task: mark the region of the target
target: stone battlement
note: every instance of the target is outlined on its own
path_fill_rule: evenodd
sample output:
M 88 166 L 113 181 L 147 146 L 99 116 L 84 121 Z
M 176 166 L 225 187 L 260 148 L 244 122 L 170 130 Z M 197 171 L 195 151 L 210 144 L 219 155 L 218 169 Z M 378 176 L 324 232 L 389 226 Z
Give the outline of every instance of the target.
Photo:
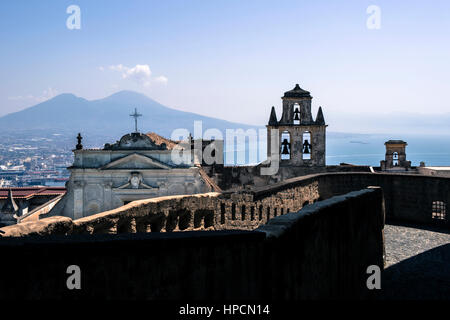
M 204 230 L 253 230 L 265 224 L 272 218 L 295 212 L 312 203 L 372 186 L 380 186 L 385 194 L 387 219 L 429 224 L 449 225 L 449 218 L 439 219 L 432 215 L 438 203 L 444 216 L 450 201 L 450 179 L 448 178 L 401 174 L 345 173 L 324 173 L 289 179 L 276 184 L 237 192 L 208 193 L 192 195 L 171 196 L 140 200 L 112 210 L 75 220 L 65 217 L 53 217 L 34 222 L 27 222 L 12 226 L 1 228 L 0 235 L 4 237 L 15 237 L 35 235 L 66 234 L 114 234 L 144 232 L 162 232 Z

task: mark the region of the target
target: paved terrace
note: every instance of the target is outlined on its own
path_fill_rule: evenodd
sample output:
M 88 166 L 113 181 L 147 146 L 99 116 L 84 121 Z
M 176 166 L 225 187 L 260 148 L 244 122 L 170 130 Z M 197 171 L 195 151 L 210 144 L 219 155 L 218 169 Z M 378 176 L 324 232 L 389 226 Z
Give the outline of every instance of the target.
M 386 263 L 382 286 L 382 299 L 450 299 L 450 233 L 448 230 L 432 228 L 428 229 L 420 229 L 413 225 L 404 226 L 391 224 L 385 226 L 384 233 L 385 239 Z

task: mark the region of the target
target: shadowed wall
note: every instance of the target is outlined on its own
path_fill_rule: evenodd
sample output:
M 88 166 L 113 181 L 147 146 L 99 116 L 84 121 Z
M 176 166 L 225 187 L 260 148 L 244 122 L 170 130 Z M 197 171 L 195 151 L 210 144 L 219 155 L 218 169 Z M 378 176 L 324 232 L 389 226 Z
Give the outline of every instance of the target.
M 378 187 L 354 192 L 309 205 L 298 211 L 273 218 L 265 225 L 253 231 L 232 231 L 143 233 L 112 235 L 105 234 L 15 238 L 5 238 L 0 241 L 0 249 L 5 263 L 0 264 L 0 271 L 4 274 L 13 270 L 17 277 L 1 277 L 0 282 L 0 298 L 17 299 L 60 298 L 88 299 L 105 298 L 135 299 L 139 298 L 163 300 L 168 299 L 210 300 L 221 301 L 229 299 L 254 299 L 265 298 L 273 300 L 316 298 L 344 298 L 367 297 L 370 293 L 365 286 L 367 265 L 375 264 L 383 267 L 383 241 L 384 211 L 382 191 Z M 68 290 L 66 286 L 66 270 L 69 265 L 78 265 L 81 269 L 81 290 Z

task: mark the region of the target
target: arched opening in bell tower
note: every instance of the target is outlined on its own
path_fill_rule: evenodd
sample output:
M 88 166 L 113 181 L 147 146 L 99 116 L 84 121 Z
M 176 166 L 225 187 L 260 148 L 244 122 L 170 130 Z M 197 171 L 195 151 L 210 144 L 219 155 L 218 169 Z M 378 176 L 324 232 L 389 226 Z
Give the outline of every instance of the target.
M 312 147 L 311 140 L 311 133 L 308 131 L 307 131 L 303 133 L 302 149 L 302 159 L 305 160 L 310 160 L 311 158 L 311 151 Z
M 287 131 L 283 131 L 281 137 L 281 160 L 287 160 L 291 159 L 291 144 L 290 133 Z
M 399 164 L 399 159 L 398 154 L 399 153 L 395 152 L 393 154 L 393 166 L 398 166 Z
M 293 106 L 293 124 L 295 125 L 299 125 L 300 123 L 300 105 L 298 103 L 294 103 Z

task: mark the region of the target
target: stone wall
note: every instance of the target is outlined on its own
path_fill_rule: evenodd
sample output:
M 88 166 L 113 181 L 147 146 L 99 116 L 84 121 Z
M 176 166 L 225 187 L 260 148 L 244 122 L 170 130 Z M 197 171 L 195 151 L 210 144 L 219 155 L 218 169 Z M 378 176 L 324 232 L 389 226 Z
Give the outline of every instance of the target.
M 418 172 L 423 175 L 433 176 L 437 176 L 450 178 L 450 167 L 446 166 L 448 167 L 417 167 Z
M 18 276 L 0 278 L 0 299 L 24 300 L 41 298 L 64 299 L 96 299 L 100 298 L 123 299 L 151 299 L 158 300 L 173 299 L 215 301 L 250 299 L 288 300 L 293 299 L 337 298 L 363 298 L 370 294 L 365 286 L 367 277 L 366 270 L 369 265 L 383 266 L 383 197 L 381 189 L 375 188 L 354 192 L 309 205 L 301 210 L 273 218 L 265 225 L 253 231 L 200 231 L 167 233 L 105 234 L 58 236 L 31 238 L 5 238 L 0 240 L 0 249 L 4 263 L 0 264 L 0 272 L 5 275 L 12 272 Z M 66 283 L 68 275 L 66 271 L 69 265 L 78 265 L 81 270 L 81 290 L 67 290 Z M 207 196 L 198 197 L 197 201 L 207 203 L 218 196 L 211 194 Z M 140 207 L 132 207 L 129 211 L 136 210 Z M 264 199 L 262 190 L 259 198 Z
M 75 220 L 64 229 L 58 229 L 63 234 L 85 234 L 105 233 L 114 234 L 121 233 L 204 230 L 252 230 L 264 224 L 273 217 L 296 211 L 309 204 L 370 186 L 380 186 L 385 194 L 387 219 L 418 223 L 445 225 L 449 226 L 450 179 L 446 178 L 404 174 L 354 173 L 326 173 L 293 178 L 276 184 L 235 192 L 209 193 L 194 195 L 164 197 L 135 201 L 119 208 L 83 218 Z M 18 225 L 0 228 L 0 236 L 26 236 L 33 228 L 33 222 L 26 222 Z M 440 220 L 432 219 L 432 210 L 435 203 L 440 203 L 446 211 L 446 219 Z M 49 227 L 41 227 L 48 221 L 44 218 L 36 228 L 35 234 L 45 235 L 47 230 L 54 230 Z M 58 220 L 49 220 L 53 223 Z
M 264 165 L 261 164 L 256 166 L 207 166 L 203 168 L 208 175 L 213 178 L 217 185 L 223 190 L 234 189 L 232 190 L 245 189 L 264 186 L 274 184 L 295 177 L 299 177 L 314 174 L 323 173 L 364 172 L 371 173 L 370 166 L 354 165 L 342 164 L 344 165 L 332 165 L 320 167 L 304 167 L 298 166 L 284 167 L 286 166 L 279 167 L 278 173 L 271 175 L 261 175 L 261 169 Z
M 169 196 L 135 201 L 121 207 L 90 216 L 74 220 L 73 221 L 65 217 L 55 217 L 42 219 L 38 225 L 33 222 L 27 222 L 0 229 L 0 236 L 7 237 L 27 236 L 30 232 L 34 235 L 48 235 L 57 232 L 49 224 L 57 223 L 59 218 L 63 221 L 72 221 L 63 228 L 58 228 L 58 234 L 112 234 L 146 232 L 165 232 L 203 230 L 252 230 L 265 223 L 273 217 L 301 209 L 305 205 L 315 202 L 320 197 L 318 183 L 312 179 L 307 179 L 287 190 L 283 190 L 274 193 L 268 192 L 263 188 L 255 192 L 246 191 L 238 192 L 210 193 L 180 196 Z

